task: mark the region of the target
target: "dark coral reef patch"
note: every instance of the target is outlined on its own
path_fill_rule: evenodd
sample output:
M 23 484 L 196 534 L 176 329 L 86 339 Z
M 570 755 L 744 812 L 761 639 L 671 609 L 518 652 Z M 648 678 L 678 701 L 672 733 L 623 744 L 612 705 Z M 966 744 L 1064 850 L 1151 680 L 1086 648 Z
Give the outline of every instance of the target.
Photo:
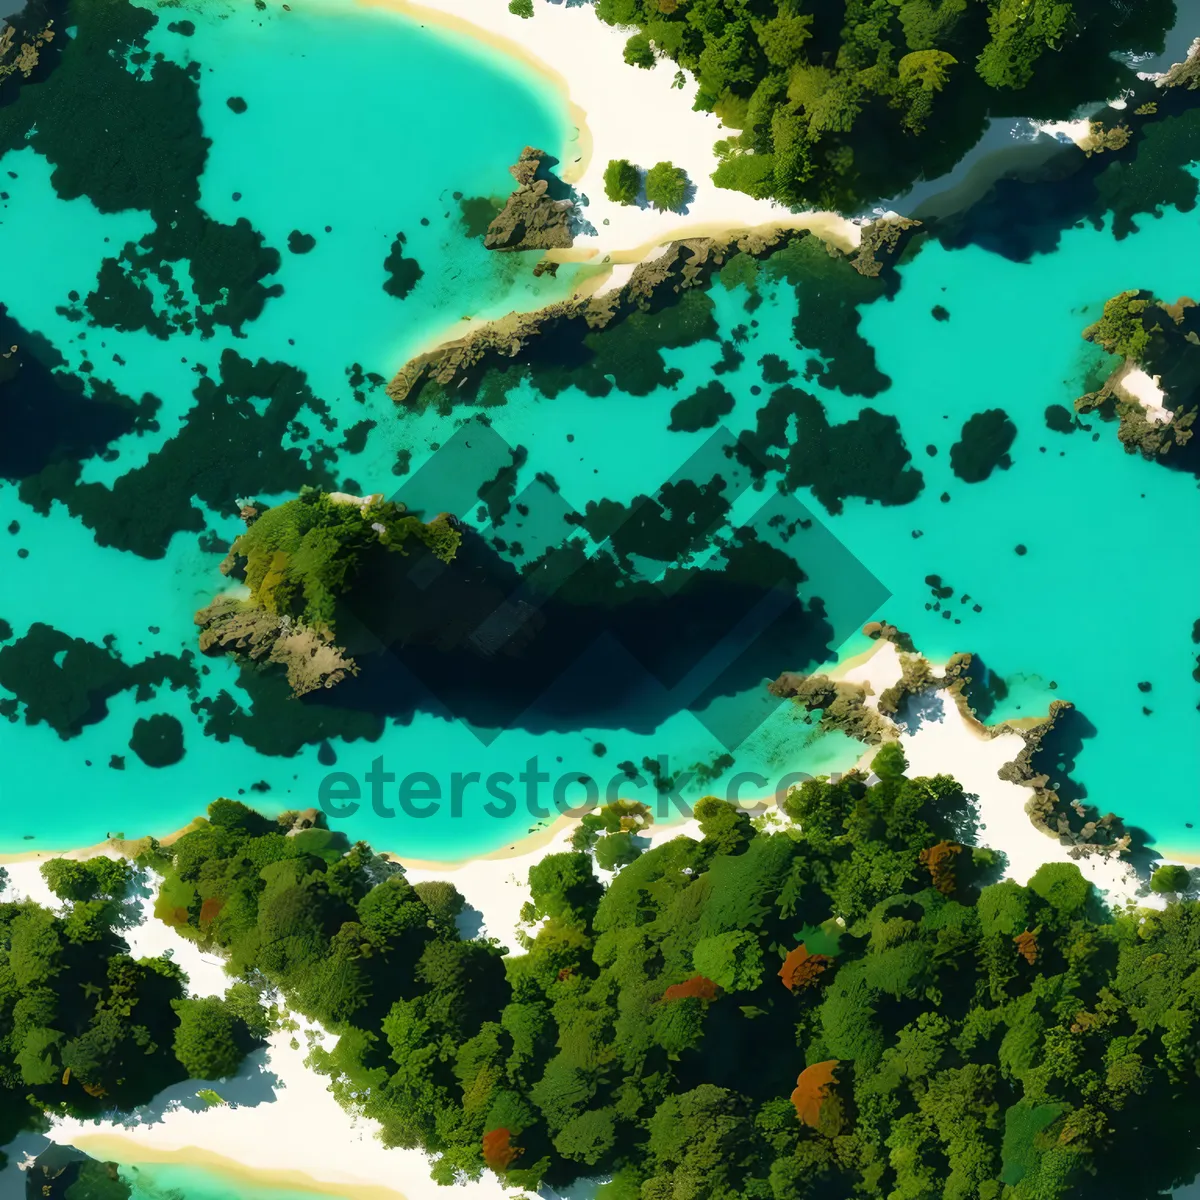
M 112 485 L 81 482 L 81 461 L 64 458 L 23 481 L 20 498 L 44 514 L 55 499 L 94 531 L 97 542 L 151 558 L 162 557 L 175 532 L 204 530 L 207 519 L 193 498 L 222 514 L 237 515 L 239 498 L 259 492 L 270 494 L 297 491 L 306 484 L 328 488 L 335 486 L 329 466 L 335 452 L 319 441 L 305 453 L 291 429 L 304 408 L 328 421 L 328 407 L 309 390 L 304 373 L 286 364 L 260 359 L 254 363 L 227 349 L 220 359 L 220 382 L 202 374 L 181 430 L 142 465 L 119 477 Z
M 950 448 L 950 462 L 955 475 L 967 483 L 984 482 L 996 468 L 1007 469 L 1011 464 L 1009 453 L 1018 431 L 1003 409 L 991 409 L 971 416 L 963 425 L 960 440 Z
M 64 740 L 79 734 L 85 726 L 103 720 L 107 713 L 107 701 L 120 692 L 135 688 L 137 701 L 148 701 L 162 685 L 195 693 L 199 680 L 191 651 L 175 656 L 157 653 L 138 663 L 127 663 L 113 650 L 111 636 L 102 647 L 81 638 L 74 638 L 44 623 L 34 623 L 25 635 L 0 649 L 0 685 L 25 705 L 25 722 L 31 725 L 46 721 Z

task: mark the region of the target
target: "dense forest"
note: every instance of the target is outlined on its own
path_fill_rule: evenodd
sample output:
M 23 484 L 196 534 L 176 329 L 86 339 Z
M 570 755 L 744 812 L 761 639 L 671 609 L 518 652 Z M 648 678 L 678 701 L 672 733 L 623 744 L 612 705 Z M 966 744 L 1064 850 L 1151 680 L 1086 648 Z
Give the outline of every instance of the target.
M 206 822 L 152 856 L 166 876 L 157 911 L 184 935 L 228 953 L 231 971 L 278 985 L 295 1007 L 341 1035 L 334 1050 L 314 1052 L 341 1101 L 377 1119 L 389 1144 L 427 1147 L 442 1183 L 491 1169 L 519 1188 L 602 1176 L 601 1200 L 931 1198 L 1002 1200 L 1153 1196 L 1196 1173 L 1200 912 L 1176 897 L 1163 912 L 1109 913 L 1074 864 L 1047 864 L 1024 886 L 1003 879 L 997 855 L 971 846 L 972 804 L 951 777 L 909 778 L 898 745 L 880 750 L 872 775 L 808 782 L 788 797 L 785 821 L 757 826 L 732 806 L 711 798 L 697 806 L 701 838 L 679 837 L 638 854 L 637 813 L 603 814 L 581 830 L 572 851 L 548 856 L 530 871 L 529 937 L 511 955 L 491 940 L 462 940 L 455 923 L 464 901 L 450 883 L 409 884 L 397 866 L 323 829 L 276 824 L 232 800 L 213 804 Z M 606 887 L 592 869 L 595 846 L 618 871 Z
M 696 76 L 696 108 L 715 111 L 735 134 L 717 146 L 722 161 L 714 177 L 718 185 L 788 204 L 848 209 L 898 193 L 918 178 L 932 178 L 948 170 L 981 135 L 989 116 L 1068 117 L 1076 104 L 1108 100 L 1135 80 L 1134 71 L 1112 57 L 1113 53 L 1159 51 L 1176 15 L 1173 0 L 1144 0 L 1136 5 L 1106 0 L 598 0 L 600 19 L 632 31 L 625 57 L 634 66 L 651 66 L 661 54 Z
M 234 983 L 224 999 L 189 997 L 185 972 L 166 958 L 133 960 L 120 933 L 131 915 L 123 909 L 135 874 L 128 862 L 99 858 L 83 862 L 50 859 L 41 870 L 61 905 L 56 911 L 28 901 L 0 903 L 0 1147 L 36 1121 L 40 1113 L 61 1112 L 89 1115 L 145 1104 L 164 1088 L 188 1078 L 215 1079 L 235 1073 L 245 1055 L 267 1031 L 257 992 L 247 983 Z

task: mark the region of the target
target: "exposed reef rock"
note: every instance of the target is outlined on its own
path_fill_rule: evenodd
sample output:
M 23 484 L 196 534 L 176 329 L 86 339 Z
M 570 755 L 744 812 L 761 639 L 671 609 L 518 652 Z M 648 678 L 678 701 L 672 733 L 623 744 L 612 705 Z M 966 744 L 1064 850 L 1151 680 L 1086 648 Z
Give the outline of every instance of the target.
M 30 78 L 38 64 L 40 52 L 54 37 L 53 21 L 49 21 L 45 27 L 18 43 L 16 27 L 6 24 L 0 32 L 0 81 L 18 73 L 25 79 Z
M 894 735 L 894 727 L 878 712 L 866 705 L 867 692 L 861 685 L 833 680 L 822 674 L 807 676 L 799 673 L 785 672 L 768 685 L 768 691 L 777 697 L 794 700 L 808 711 L 820 710 L 822 715 L 817 727 L 824 732 L 839 730 L 851 737 L 870 745 L 878 744 Z
M 426 384 L 433 384 L 444 393 L 452 392 L 483 371 L 519 357 L 529 342 L 570 322 L 582 322 L 588 330 L 602 330 L 630 313 L 649 310 L 652 305 L 704 283 L 735 252 L 758 256 L 788 240 L 808 236 L 784 231 L 735 231 L 721 238 L 701 237 L 672 241 L 659 256 L 638 263 L 623 286 L 592 297 L 562 301 L 530 313 L 515 312 L 483 326 L 467 336 L 444 344 L 408 362 L 389 383 L 387 393 L 395 402 L 416 405 Z
M 902 631 L 896 626 L 884 621 L 872 621 L 864 625 L 862 631 L 864 635 L 874 640 L 879 640 L 891 642 L 900 650 L 914 652 L 914 645 L 911 636 L 907 633 Z
M 1105 305 L 1102 317 L 1083 331 L 1084 339 L 1123 359 L 1101 387 L 1076 399 L 1076 412 L 1096 411 L 1103 419 L 1119 421 L 1118 436 L 1127 453 L 1140 452 L 1146 459 L 1157 459 L 1191 442 L 1200 398 L 1200 308 L 1186 296 L 1170 305 L 1145 291 L 1129 290 L 1112 297 Z
M 1175 64 L 1156 82 L 1156 86 L 1163 88 L 1183 87 L 1192 91 L 1200 87 L 1200 36 L 1190 45 L 1188 57 L 1182 62 Z
M 862 275 L 869 277 L 878 277 L 885 264 L 885 260 L 880 258 L 881 253 L 887 258 L 893 257 L 899 247 L 902 236 L 908 231 L 921 226 L 922 221 L 898 216 L 874 221 L 864 228 L 858 250 L 851 260 L 851 266 Z
M 484 240 L 487 249 L 504 251 L 569 248 L 573 241 L 570 225 L 572 202 L 566 199 L 555 199 L 551 194 L 551 180 L 545 176 L 544 168 L 548 155 L 542 150 L 526 146 L 510 171 L 519 186 L 510 195 L 503 209 L 489 224 Z
M 394 401 L 416 407 L 434 404 L 444 410 L 461 403 L 498 403 L 504 387 L 515 382 L 518 372 L 503 375 L 510 365 L 528 366 L 535 375 L 549 363 L 551 374 L 562 375 L 573 354 L 587 367 L 604 354 L 592 334 L 618 326 L 629 317 L 686 307 L 689 290 L 706 286 L 717 271 L 726 282 L 754 282 L 761 270 L 767 280 L 785 282 L 796 290 L 806 315 L 794 323 L 798 343 L 828 359 L 820 370 L 827 387 L 840 387 L 854 394 L 873 395 L 887 387 L 890 381 L 877 370 L 871 348 L 858 334 L 859 306 L 888 294 L 891 282 L 875 278 L 903 249 L 916 222 L 900 219 L 866 227 L 857 256 L 853 260 L 809 231 L 769 227 L 735 230 L 717 237 L 693 237 L 670 242 L 651 258 L 639 262 L 623 285 L 590 297 L 561 301 L 531 313 L 514 312 L 408 362 L 386 389 Z M 694 305 L 690 314 L 680 311 L 670 321 L 678 326 L 696 318 L 700 305 Z M 488 373 L 495 373 L 499 394 L 488 395 Z M 535 350 L 536 339 L 550 340 L 544 351 Z M 636 365 L 638 356 L 630 351 L 621 358 Z M 631 341 L 653 340 L 645 331 Z
M 1126 832 L 1119 817 L 1112 813 L 1100 815 L 1077 799 L 1066 801 L 1054 787 L 1048 787 L 1049 777 L 1037 770 L 1034 760 L 1061 721 L 1073 711 L 1074 705 L 1058 700 L 1051 702 L 1049 714 L 1043 721 L 1019 731 L 1026 743 L 1016 759 L 1001 768 L 1000 778 L 1032 788 L 1033 795 L 1025 807 L 1034 825 L 1070 848 L 1070 854 L 1076 858 L 1096 854 L 1115 857 L 1129 851 L 1133 837 Z
M 198 646 L 206 654 L 231 653 L 255 663 L 283 665 L 294 696 L 300 696 L 323 687 L 332 687 L 359 668 L 328 637 L 288 616 L 278 616 L 232 596 L 221 596 L 195 614 L 195 622 L 201 629 Z

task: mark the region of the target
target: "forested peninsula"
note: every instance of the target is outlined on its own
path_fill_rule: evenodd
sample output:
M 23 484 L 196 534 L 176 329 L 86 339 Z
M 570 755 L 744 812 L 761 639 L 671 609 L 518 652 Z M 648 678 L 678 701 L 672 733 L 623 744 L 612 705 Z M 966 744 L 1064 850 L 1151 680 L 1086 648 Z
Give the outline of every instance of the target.
M 1073 864 L 1046 864 L 1023 886 L 1004 878 L 1001 858 L 973 844 L 974 806 L 952 777 L 911 778 L 899 744 L 879 749 L 871 773 L 811 781 L 792 791 L 778 816 L 754 819 L 716 798 L 697 805 L 699 837 L 681 836 L 640 853 L 637 813 L 598 813 L 567 852 L 547 855 L 529 871 L 528 933 L 517 948 L 461 936 L 456 920 L 464 901 L 449 882 L 409 883 L 397 863 L 289 813 L 275 821 L 225 799 L 169 846 L 146 841 L 139 861 L 163 874 L 156 914 L 203 948 L 222 951 L 248 991 L 274 995 L 339 1036 L 335 1048 L 312 1053 L 342 1103 L 378 1121 L 386 1143 L 428 1149 L 435 1178 L 446 1183 L 491 1169 L 513 1188 L 601 1179 L 600 1200 L 660 1200 L 687 1195 L 760 1200 L 957 1197 L 1007 1200 L 1154 1196 L 1196 1172 L 1200 908 L 1178 896 L 1162 911 L 1111 912 Z M 51 1009 L 29 1016 L 30 928 L 62 921 L 22 905 L 4 905 L 0 931 L 4 1065 L 10 1096 L 26 1091 L 32 1072 L 53 1093 L 68 1041 Z M 592 865 L 598 844 L 626 838 L 602 857 L 617 872 L 606 886 Z M 101 984 L 81 1002 L 100 1011 L 107 995 Z
M 1176 11 L 1168 0 L 1120 6 L 1101 0 L 812 0 L 599 0 L 596 11 L 604 22 L 631 30 L 624 57 L 633 66 L 648 67 L 664 55 L 697 78 L 696 108 L 715 112 L 735 134 L 718 145 L 717 185 L 788 204 L 845 210 L 904 190 L 914 181 L 946 172 L 981 135 L 990 116 L 1064 116 L 1081 103 L 1106 101 L 1137 81 L 1135 70 L 1116 59 L 1119 52 L 1160 52 Z
M 0 1147 L 8 1144 L 19 1132 L 54 1114 L 93 1116 L 146 1104 L 165 1088 L 187 1079 L 215 1079 L 236 1073 L 244 1057 L 267 1033 L 266 1015 L 259 1002 L 259 990 L 248 983 L 234 983 L 223 998 L 189 996 L 187 974 L 167 957 L 134 959 L 121 933 L 129 924 L 134 871 L 130 862 L 99 857 L 84 861 L 53 859 L 42 865 L 42 874 L 60 905 L 54 910 L 29 901 L 4 901 L 4 871 L 0 867 Z

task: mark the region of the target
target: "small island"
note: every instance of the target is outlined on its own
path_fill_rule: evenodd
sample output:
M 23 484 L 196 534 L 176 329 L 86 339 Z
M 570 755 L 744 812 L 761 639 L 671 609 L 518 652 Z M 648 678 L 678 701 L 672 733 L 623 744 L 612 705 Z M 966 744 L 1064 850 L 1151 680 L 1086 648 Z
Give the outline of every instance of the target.
M 393 553 L 405 554 L 420 546 L 444 563 L 453 560 L 461 536 L 446 513 L 427 523 L 378 494 L 363 497 L 305 487 L 295 499 L 262 511 L 251 503 L 241 509 L 248 529 L 234 541 L 221 572 L 244 582 L 244 589 L 219 596 L 194 616 L 204 653 L 231 653 L 247 661 L 283 666 L 295 696 L 331 686 L 358 670 L 355 662 L 337 642 L 338 605 L 352 588 L 357 573 L 372 557 Z
M 1099 389 L 1083 395 L 1074 402 L 1077 413 L 1096 411 L 1104 420 L 1118 419 L 1118 437 L 1128 454 L 1140 451 L 1146 459 L 1159 459 L 1175 450 L 1177 456 L 1188 454 L 1200 400 L 1200 308 L 1187 296 L 1170 305 L 1145 291 L 1128 290 L 1107 300 L 1101 318 L 1083 330 L 1083 338 L 1122 360 Z

